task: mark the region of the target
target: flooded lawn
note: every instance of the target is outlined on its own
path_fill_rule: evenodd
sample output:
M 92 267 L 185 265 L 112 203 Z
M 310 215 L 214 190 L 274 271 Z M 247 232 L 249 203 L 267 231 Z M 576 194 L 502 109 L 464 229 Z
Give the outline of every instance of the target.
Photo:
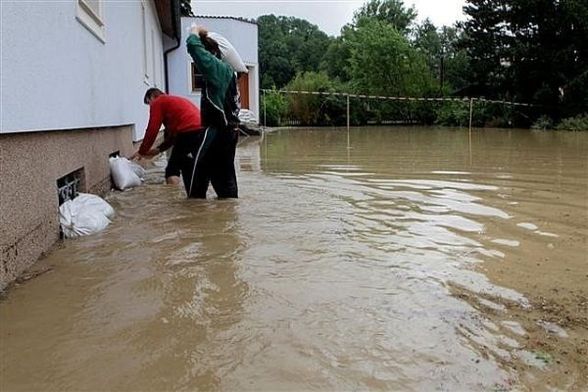
M 283 130 L 243 142 L 238 151 L 240 199 L 231 201 L 187 201 L 181 189 L 160 185 L 164 169 L 152 167 L 148 185 L 122 193 L 112 193 L 108 198 L 118 216 L 104 233 L 59 245 L 38 264 L 53 270 L 11 290 L 0 303 L 0 390 L 46 391 L 281 390 L 396 390 L 433 391 L 586 390 L 588 383 L 588 133 L 549 133 L 513 130 L 447 130 L 415 128 L 368 128 L 351 130 Z

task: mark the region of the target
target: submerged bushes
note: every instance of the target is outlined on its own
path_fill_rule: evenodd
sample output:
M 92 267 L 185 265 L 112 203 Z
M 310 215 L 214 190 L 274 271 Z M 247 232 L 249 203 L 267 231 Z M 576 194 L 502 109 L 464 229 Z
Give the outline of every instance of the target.
M 563 119 L 559 124 L 555 125 L 552 119 L 547 116 L 543 116 L 539 117 L 537 121 L 533 124 L 532 129 L 539 130 L 553 130 L 553 129 L 565 131 L 588 131 L 588 114 L 583 114 L 576 116 Z
M 345 97 L 329 95 L 325 96 L 317 95 L 308 95 L 294 94 L 288 96 L 288 115 L 300 122 L 301 125 L 338 125 L 345 121 L 346 111 Z M 322 72 L 306 72 L 297 75 L 286 87 L 286 90 L 295 91 L 308 91 L 322 93 L 331 93 L 340 90 L 340 86 L 334 81 L 330 80 L 326 73 Z
M 578 131 L 588 131 L 588 114 L 584 114 L 564 119 L 558 124 L 556 128 L 557 130 Z
M 347 122 L 347 96 L 341 91 L 352 91 L 353 86 L 331 79 L 323 72 L 305 72 L 297 75 L 285 88 L 288 92 L 277 90 L 265 90 L 261 104 L 260 118 L 270 126 L 296 125 L 311 126 L 344 126 Z M 468 127 L 470 119 L 470 101 L 466 98 L 458 98 L 453 101 L 422 101 L 403 99 L 391 100 L 365 97 L 359 98 L 350 93 L 350 125 L 383 124 L 412 124 Z M 537 112 L 538 108 L 516 106 L 508 102 L 495 102 L 473 99 L 472 123 L 473 127 L 528 127 L 532 124 L 532 128 L 543 130 L 552 129 L 577 131 L 588 130 L 588 114 L 567 118 L 556 124 L 549 116 L 540 116 Z M 318 94 L 304 94 L 295 92 L 313 92 Z
M 553 120 L 548 116 L 544 115 L 539 117 L 531 127 L 531 129 L 538 130 L 548 130 L 553 129 Z
M 262 123 L 269 126 L 280 126 L 287 111 L 288 107 L 288 103 L 286 97 L 275 89 L 263 94 L 261 102 L 261 109 L 260 118 Z
M 437 118 L 435 122 L 436 124 L 446 126 L 468 126 L 469 122 L 469 103 L 464 101 L 465 102 L 448 102 L 438 108 L 437 113 Z

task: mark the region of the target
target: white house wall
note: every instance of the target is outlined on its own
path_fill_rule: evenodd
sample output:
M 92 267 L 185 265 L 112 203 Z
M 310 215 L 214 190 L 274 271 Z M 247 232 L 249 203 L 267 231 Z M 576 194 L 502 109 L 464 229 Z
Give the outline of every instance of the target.
M 1 2 L 1 33 L 2 51 L 1 100 L 2 114 L 0 132 L 5 133 L 74 129 L 135 124 L 134 140 L 142 139 L 148 116 L 148 108 L 142 101 L 145 90 L 151 86 L 164 87 L 163 43 L 161 30 L 153 3 L 149 0 L 143 3 L 139 1 L 101 1 L 103 22 L 105 27 L 105 43 L 101 41 L 76 19 L 78 1 Z M 145 7 L 145 23 L 147 34 L 149 80 L 145 81 L 144 60 L 142 3 Z
M 170 74 L 169 86 L 170 93 L 186 97 L 192 100 L 195 104 L 200 105 L 200 93 L 194 93 L 191 89 L 191 58 L 187 53 L 185 44 L 190 26 L 194 23 L 205 26 L 208 30 L 221 34 L 230 41 L 239 53 L 243 61 L 251 70 L 249 77 L 249 96 L 250 108 L 255 114 L 259 122 L 259 76 L 258 53 L 258 29 L 257 25 L 233 19 L 199 17 L 195 18 L 182 17 L 182 47 L 171 53 L 169 58 Z

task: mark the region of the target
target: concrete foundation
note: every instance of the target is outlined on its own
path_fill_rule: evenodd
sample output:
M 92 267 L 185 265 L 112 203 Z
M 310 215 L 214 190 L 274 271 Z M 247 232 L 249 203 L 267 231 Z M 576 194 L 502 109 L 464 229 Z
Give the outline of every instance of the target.
M 0 134 L 0 291 L 4 288 L 30 266 L 59 239 L 58 201 L 57 184 L 58 179 L 81 168 L 82 180 L 80 191 L 102 195 L 111 188 L 108 156 L 118 150 L 122 156 L 133 153 L 132 133 L 133 126 L 122 127 L 60 131 Z

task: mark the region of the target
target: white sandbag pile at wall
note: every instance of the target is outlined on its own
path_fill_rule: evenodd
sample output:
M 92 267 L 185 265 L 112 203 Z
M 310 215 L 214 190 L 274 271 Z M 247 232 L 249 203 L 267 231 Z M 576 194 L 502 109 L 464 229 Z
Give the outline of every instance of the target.
M 241 123 L 247 123 L 245 124 L 252 123 L 254 124 L 258 122 L 257 121 L 255 115 L 251 110 L 245 109 L 240 109 L 239 115 L 238 116 Z
M 80 193 L 75 199 L 64 202 L 59 208 L 59 218 L 62 232 L 66 238 L 75 238 L 92 234 L 102 231 L 109 225 L 115 213 L 113 208 L 104 200 L 98 196 L 91 194 Z
M 233 46 L 225 37 L 220 34 L 212 32 L 208 32 L 208 36 L 217 42 L 221 51 L 221 56 L 223 60 L 229 64 L 233 68 L 235 72 L 239 72 L 248 73 L 247 67 L 245 65 L 236 49 Z
M 257 121 L 254 113 L 247 109 L 241 109 L 239 113 L 240 126 L 239 127 L 242 134 L 250 136 L 258 136 L 262 134 L 262 130 Z
M 115 186 L 118 190 L 123 190 L 141 185 L 145 176 L 145 170 L 139 164 L 130 161 L 126 158 L 122 157 L 111 157 L 109 161 L 112 178 Z

